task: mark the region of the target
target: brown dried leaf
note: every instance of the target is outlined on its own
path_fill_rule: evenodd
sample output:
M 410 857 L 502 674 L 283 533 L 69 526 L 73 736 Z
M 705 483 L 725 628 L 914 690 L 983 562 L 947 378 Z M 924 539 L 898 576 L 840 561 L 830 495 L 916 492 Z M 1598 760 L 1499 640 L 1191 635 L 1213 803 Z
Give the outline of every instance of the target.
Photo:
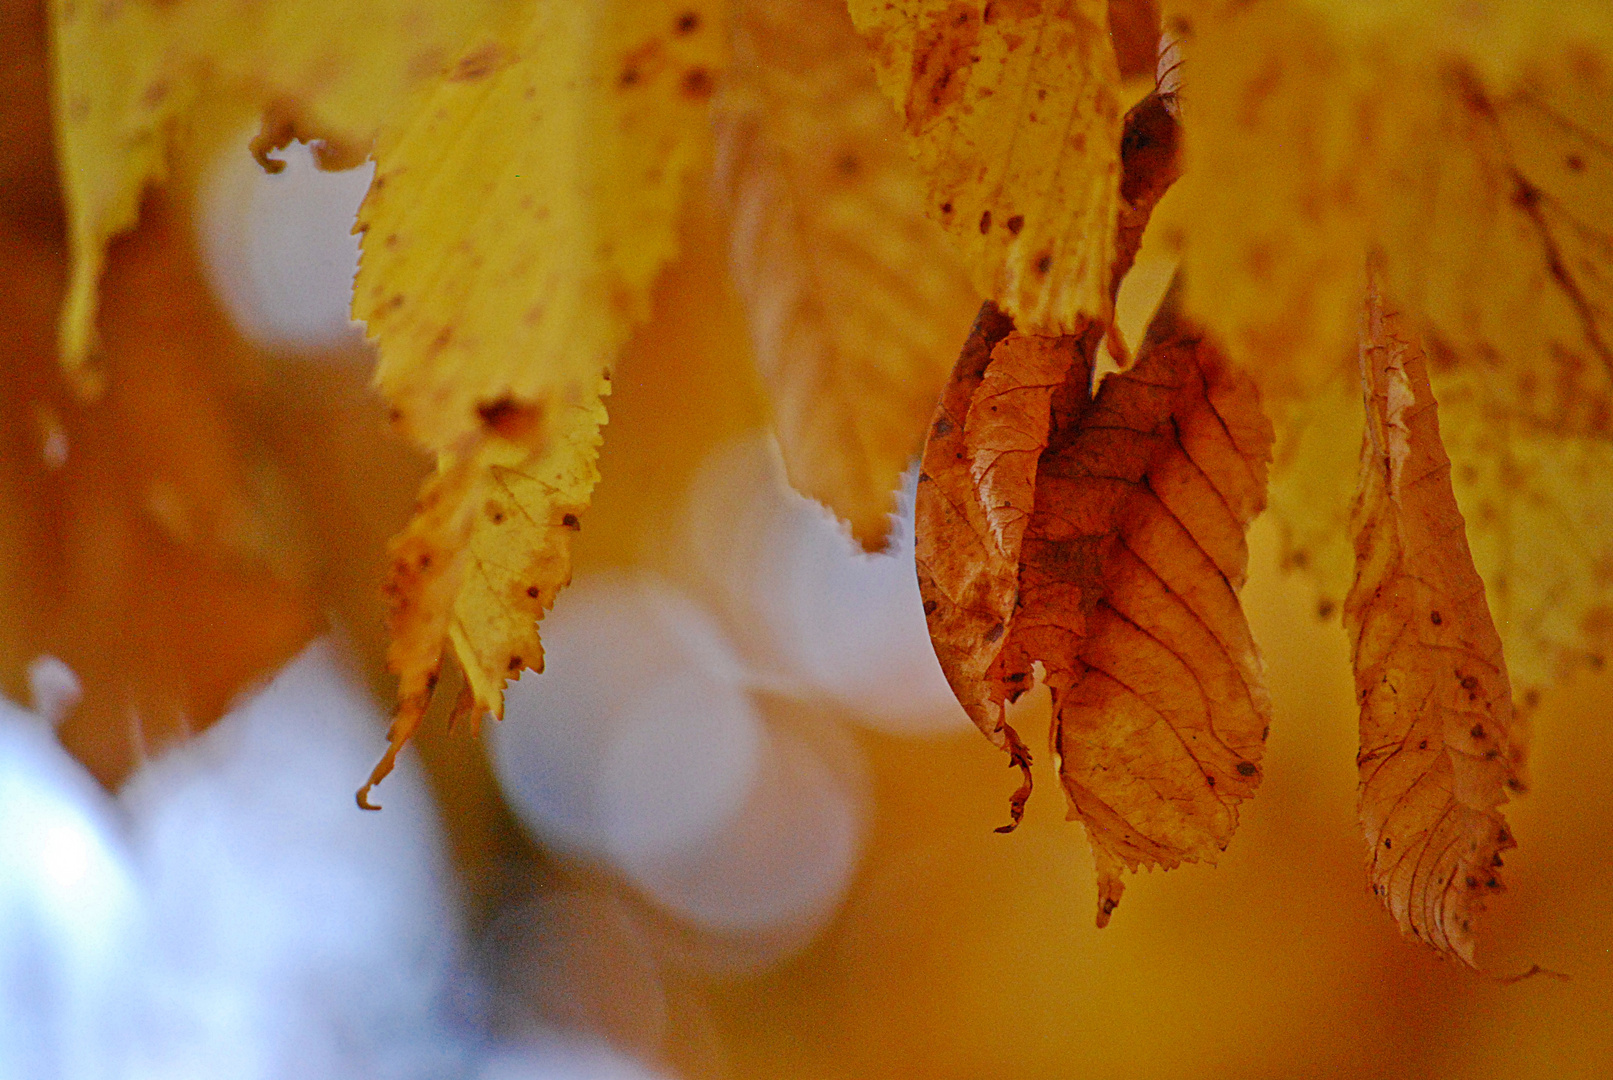
M 1092 355 L 1102 334 L 1095 324 L 1083 338 L 1039 339 L 1012 334 L 1002 316 L 988 309 L 965 351 L 932 432 L 919 488 L 918 568 L 933 640 L 952 685 L 978 725 L 1024 766 L 1024 744 L 1002 720 L 1002 709 L 1031 686 L 1034 662 L 1041 662 L 1054 699 L 1054 745 L 1072 814 L 1085 823 L 1098 862 L 1100 927 L 1120 898 L 1119 869 L 1213 859 L 1231 838 L 1238 802 L 1254 792 L 1269 713 L 1259 658 L 1237 599 L 1248 560 L 1243 531 L 1262 508 L 1272 436 L 1251 382 L 1232 373 L 1219 353 L 1177 314 L 1174 290 L 1150 329 L 1134 368 L 1107 378 L 1095 398 L 1088 393 Z M 1042 383 L 1061 364 L 1069 376 L 1051 397 L 1050 425 Z M 993 474 L 976 466 L 994 445 L 1003 450 Z M 1034 470 L 1034 503 L 1026 506 L 1017 486 Z M 1038 442 L 1045 446 L 1033 466 L 1024 457 Z M 988 391 L 1009 384 L 1022 400 Z M 1022 788 L 1011 805 L 1016 818 L 1028 791 Z
M 1353 640 L 1357 692 L 1361 707 L 1360 810 L 1369 850 L 1369 881 L 1402 928 L 1444 953 L 1474 964 L 1471 920 L 1486 893 L 1499 889 L 1500 852 L 1514 844 L 1500 810 L 1507 787 L 1522 789 L 1523 733 L 1513 722 L 1510 685 L 1501 647 L 1467 543 L 1463 518 L 1456 504 L 1423 351 L 1374 286 L 1369 292 L 1360 353 L 1367 417 L 1360 488 L 1353 514 L 1358 574 L 1343 613 Z
M 734 56 L 714 109 L 718 134 L 718 183 L 730 203 L 732 268 L 750 317 L 757 364 L 770 393 L 774 424 L 790 482 L 846 519 L 866 549 L 883 546 L 900 474 L 920 447 L 926 423 L 948 374 L 958 339 L 980 302 L 943 231 L 925 215 L 923 181 L 901 143 L 900 125 L 875 82 L 866 47 L 856 33 L 843 0 L 746 0 L 733 10 Z
M 1016 606 L 1018 582 L 1018 545 L 1004 549 L 1004 541 L 1017 541 L 1017 534 L 993 530 L 986 504 L 977 496 L 967 426 L 970 408 L 1000 345 L 1013 339 L 1028 340 L 1012 333 L 1013 322 L 988 301 L 983 307 L 939 403 L 922 462 L 915 505 L 916 565 L 933 647 L 955 695 L 982 732 L 1024 771 L 1025 783 L 1011 801 L 1012 821 L 1017 823 L 1031 788 L 1029 751 L 1003 717 L 1003 699 L 984 679 Z M 1077 339 L 1062 339 L 1073 363 L 1081 348 Z M 1030 469 L 1033 483 L 1035 458 L 1013 460 Z M 1083 357 L 1079 377 L 1090 377 L 1090 364 Z M 1013 344 L 1004 350 L 1004 362 L 1012 364 Z M 1044 414 L 1040 423 L 1044 444 L 1048 420 Z

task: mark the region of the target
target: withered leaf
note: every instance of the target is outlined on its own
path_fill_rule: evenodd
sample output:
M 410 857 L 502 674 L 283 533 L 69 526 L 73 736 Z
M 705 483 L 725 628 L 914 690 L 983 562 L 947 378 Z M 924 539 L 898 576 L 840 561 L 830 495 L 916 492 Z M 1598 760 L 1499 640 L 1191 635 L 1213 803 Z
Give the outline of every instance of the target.
M 1352 637 L 1356 685 L 1361 710 L 1360 813 L 1368 845 L 1370 883 L 1404 931 L 1471 965 L 1474 961 L 1473 916 L 1485 895 L 1499 889 L 1500 853 L 1515 843 L 1499 810 L 1509 788 L 1522 788 L 1523 734 L 1513 722 L 1511 692 L 1501 647 L 1467 543 L 1462 515 L 1456 505 L 1423 350 L 1374 285 L 1368 297 L 1360 356 L 1367 415 L 1360 488 L 1353 514 L 1357 576 L 1343 612 Z
M 843 518 L 866 549 L 883 546 L 901 473 L 912 460 L 951 365 L 958 341 L 979 302 L 961 262 L 938 225 L 926 216 L 923 180 L 902 144 L 900 125 L 875 82 L 866 47 L 853 28 L 843 0 L 745 0 L 733 9 L 734 57 L 714 106 L 718 145 L 717 182 L 729 203 L 731 266 L 751 324 L 757 367 L 769 390 L 774 425 L 789 479 L 798 490 L 823 502 Z
M 1263 507 L 1271 434 L 1251 381 L 1235 374 L 1211 344 L 1177 313 L 1174 289 L 1156 317 L 1132 369 L 1106 378 L 1095 398 L 1089 391 L 1091 360 L 1102 330 L 1054 341 L 1016 336 L 1003 316 L 988 308 L 966 348 L 934 426 L 919 487 L 918 566 L 931 632 L 948 678 L 976 722 L 1023 765 L 1024 744 L 1002 720 L 1002 708 L 1029 688 L 1038 661 L 1054 697 L 1053 743 L 1072 815 L 1084 822 L 1098 864 L 1100 926 L 1105 924 L 1122 891 L 1118 870 L 1214 859 L 1236 827 L 1236 804 L 1254 791 L 1270 712 L 1259 657 L 1237 598 L 1247 563 L 1244 530 Z M 1059 364 L 1068 372 L 1046 411 L 1022 410 L 1023 422 L 1005 439 L 1016 417 L 998 386 L 1047 399 L 1041 384 Z M 976 466 L 995 441 L 1011 452 L 995 461 L 1019 485 L 1034 470 L 1034 500 L 994 498 L 1011 485 Z M 1034 464 L 1024 460 L 1027 447 L 1045 444 Z M 1012 807 L 1016 817 L 1028 791 L 1020 790 Z

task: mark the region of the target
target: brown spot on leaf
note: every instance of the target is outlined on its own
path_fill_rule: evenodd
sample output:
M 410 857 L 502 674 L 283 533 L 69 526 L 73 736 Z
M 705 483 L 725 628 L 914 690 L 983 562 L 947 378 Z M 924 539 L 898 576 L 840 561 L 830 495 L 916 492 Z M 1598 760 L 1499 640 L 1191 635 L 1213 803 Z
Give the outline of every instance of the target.
M 983 235 L 989 233 L 992 222 L 992 215 L 989 209 L 983 212 L 979 222 L 979 232 Z
M 446 82 L 475 82 L 486 78 L 511 61 L 510 53 L 497 42 L 488 42 L 462 56 L 444 76 Z
M 691 10 L 680 14 L 676 20 L 673 31 L 679 36 L 685 36 L 700 29 L 702 22 L 700 15 L 696 12 Z
M 1024 216 L 1015 214 L 1007 219 L 1005 226 L 1011 235 L 1017 236 L 1023 228 L 1024 224 Z
M 975 62 L 981 27 L 981 19 L 973 5 L 960 1 L 931 16 L 920 30 L 913 48 L 911 88 L 904 112 L 907 129 L 916 134 L 961 102 L 970 70 Z
M 477 414 L 486 428 L 508 440 L 526 445 L 532 445 L 537 441 L 542 425 L 542 408 L 537 404 L 517 402 L 508 395 L 495 401 L 481 404 L 477 408 Z
M 710 98 L 714 89 L 713 77 L 706 68 L 697 66 L 689 69 L 684 73 L 680 86 L 683 96 L 692 100 L 704 101 Z

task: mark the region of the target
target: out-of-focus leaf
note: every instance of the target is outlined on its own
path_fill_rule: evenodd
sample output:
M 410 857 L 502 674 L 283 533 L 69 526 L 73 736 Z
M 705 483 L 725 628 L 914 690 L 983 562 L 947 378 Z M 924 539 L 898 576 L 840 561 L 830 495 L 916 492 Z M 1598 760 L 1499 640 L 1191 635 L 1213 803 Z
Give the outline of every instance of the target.
M 1605 222 L 1613 197 L 1606 180 L 1606 134 L 1613 126 L 1613 12 L 1592 3 L 1543 6 L 1514 1 L 1476 8 L 1460 3 L 1311 4 L 1288 0 L 1236 5 L 1207 0 L 1176 5 L 1172 17 L 1191 34 L 1184 81 L 1190 173 L 1182 197 L 1190 309 L 1226 340 L 1235 359 L 1256 369 L 1270 398 L 1300 397 L 1327 380 L 1351 353 L 1367 254 L 1379 250 L 1386 284 L 1425 320 L 1421 330 L 1461 359 L 1541 381 L 1536 395 L 1588 416 L 1608 414 L 1610 244 Z
M 235 136 L 217 123 L 251 123 L 264 114 L 259 156 L 295 137 L 323 139 L 323 159 L 335 168 L 356 165 L 366 156 L 380 121 L 419 83 L 439 71 L 471 29 L 502 20 L 511 0 L 475 0 L 447 5 L 421 4 L 413 0 L 347 0 L 341 3 L 283 0 L 265 5 L 214 0 L 110 3 L 50 0 L 58 158 L 69 227 L 72 268 L 61 324 L 62 361 L 81 387 L 94 387 L 100 380 L 87 365 L 95 348 L 95 307 L 107 242 L 135 224 L 145 187 L 166 180 L 174 139 Z
M 1352 638 L 1357 695 L 1361 706 L 1360 811 L 1369 851 L 1370 884 L 1404 931 L 1471 965 L 1475 961 L 1471 920 L 1486 893 L 1501 888 L 1496 868 L 1513 841 L 1499 810 L 1507 787 L 1522 789 L 1523 733 L 1513 720 L 1511 692 L 1502 650 L 1465 537 L 1464 521 L 1456 505 L 1424 354 L 1374 287 L 1370 294 L 1360 350 L 1367 417 L 1360 490 L 1353 514 L 1358 574 L 1343 611 Z
M 846 519 L 865 549 L 884 543 L 899 477 L 918 448 L 963 329 L 980 302 L 945 235 L 924 214 L 924 184 L 901 144 L 900 126 L 875 82 L 867 54 L 840 0 L 744 1 L 733 11 L 735 57 L 718 102 L 718 182 L 730 203 L 732 266 L 749 311 L 757 361 L 771 396 L 774 422 L 790 482 Z
M 1118 198 L 1121 109 L 1116 89 L 1120 78 L 1108 31 L 1108 3 L 1095 0 L 851 0 L 852 19 L 873 48 L 879 83 L 898 109 L 927 188 L 930 212 L 960 244 L 979 293 L 998 302 L 1025 334 L 1078 334 L 1088 318 L 1106 319 L 1113 303 L 1110 281 Z
M 0 582 L 7 631 L 0 653 L 9 668 L 47 652 L 76 672 L 84 696 L 61 722 L 60 739 L 104 784 L 115 785 L 149 756 L 217 720 L 242 690 L 292 656 L 318 628 L 307 586 L 308 559 L 283 479 L 262 446 L 252 439 L 234 369 L 250 365 L 251 353 L 207 291 L 183 216 L 160 200 L 150 200 L 140 229 L 112 245 L 98 322 L 112 388 L 94 404 L 69 399 L 56 366 L 54 320 L 66 271 L 59 246 L 0 236 L 0 295 L 10 336 L 4 394 L 6 481 L 0 488 L 0 542 L 7 565 Z
M 377 141 L 377 176 L 359 217 L 365 238 L 353 309 L 381 350 L 377 379 L 403 428 L 439 456 L 438 474 L 426 484 L 416 518 L 395 543 L 388 592 L 392 608 L 391 665 L 401 680 L 390 748 L 359 796 L 361 804 L 415 730 L 434 689 L 444 646 L 450 647 L 468 676 L 456 716 L 501 715 L 504 681 L 543 664 L 535 623 L 570 576 L 569 537 L 598 477 L 595 465 L 612 363 L 636 324 L 648 315 L 650 287 L 676 249 L 678 221 L 689 174 L 709 159 L 706 105 L 724 57 L 723 8 L 713 1 L 619 0 L 596 4 L 535 0 L 508 32 L 473 42 Z

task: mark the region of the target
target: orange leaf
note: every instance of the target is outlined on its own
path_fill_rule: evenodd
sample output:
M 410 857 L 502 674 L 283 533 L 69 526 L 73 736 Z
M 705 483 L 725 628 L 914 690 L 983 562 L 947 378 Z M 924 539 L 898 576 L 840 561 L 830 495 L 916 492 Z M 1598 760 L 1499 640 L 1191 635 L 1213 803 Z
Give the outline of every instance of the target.
M 1343 612 L 1352 637 L 1356 686 L 1361 709 L 1360 814 L 1369 848 L 1369 880 L 1401 928 L 1444 953 L 1474 964 L 1471 920 L 1487 892 L 1499 889 L 1500 852 L 1515 845 L 1499 809 L 1508 787 L 1521 791 L 1522 738 L 1513 720 L 1509 677 L 1453 492 L 1423 351 L 1374 287 L 1369 290 L 1360 356 L 1367 417 L 1361 485 L 1353 512 L 1357 576 Z

